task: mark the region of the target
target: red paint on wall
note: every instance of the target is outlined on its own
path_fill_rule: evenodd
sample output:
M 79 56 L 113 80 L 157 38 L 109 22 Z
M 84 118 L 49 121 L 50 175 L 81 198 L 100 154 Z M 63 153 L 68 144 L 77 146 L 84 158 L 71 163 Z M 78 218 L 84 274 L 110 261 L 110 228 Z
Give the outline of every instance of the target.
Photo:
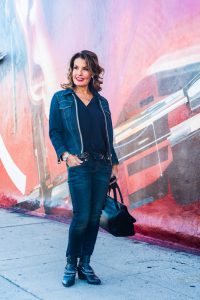
M 199 1 L 182 0 L 178 1 L 126 1 L 120 2 L 100 1 L 70 1 L 52 2 L 50 7 L 48 1 L 27 1 L 24 7 L 24 0 L 17 3 L 2 1 L 0 14 L 3 24 L 0 28 L 1 44 L 1 69 L 0 80 L 1 92 L 0 103 L 2 108 L 0 112 L 1 121 L 0 128 L 0 206 L 5 207 L 20 205 L 40 213 L 64 214 L 72 209 L 66 180 L 67 174 L 64 164 L 58 165 L 56 156 L 48 136 L 48 117 L 50 101 L 54 92 L 60 88 L 60 82 L 66 82 L 67 62 L 74 53 L 82 49 L 90 49 L 97 52 L 101 63 L 105 69 L 104 84 L 102 94 L 109 99 L 115 130 L 115 147 L 120 160 L 120 183 L 126 203 L 136 219 L 138 232 L 162 239 L 197 247 L 199 242 L 199 205 L 200 201 L 199 162 L 199 147 L 200 136 L 199 119 L 200 111 L 198 98 L 194 101 L 185 94 L 187 85 L 200 73 L 200 8 Z

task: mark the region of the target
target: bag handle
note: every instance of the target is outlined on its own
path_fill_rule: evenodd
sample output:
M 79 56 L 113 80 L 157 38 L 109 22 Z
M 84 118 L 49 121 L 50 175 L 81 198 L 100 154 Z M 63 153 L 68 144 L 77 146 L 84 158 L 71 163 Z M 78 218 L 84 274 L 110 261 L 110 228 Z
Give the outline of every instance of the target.
M 120 197 L 120 201 L 123 205 L 124 204 L 123 197 L 119 186 L 117 182 L 115 181 L 114 183 L 110 184 L 109 189 L 109 195 L 112 189 L 113 193 L 114 199 L 117 203 L 117 190 L 118 192 Z

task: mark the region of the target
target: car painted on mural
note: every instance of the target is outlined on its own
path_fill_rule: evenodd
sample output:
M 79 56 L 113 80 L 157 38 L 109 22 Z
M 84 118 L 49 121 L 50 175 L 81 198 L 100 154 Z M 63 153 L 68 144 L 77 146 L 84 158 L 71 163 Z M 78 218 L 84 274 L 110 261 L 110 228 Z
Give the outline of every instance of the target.
M 143 81 L 148 85 L 148 89 L 152 84 L 153 88 L 149 89 L 149 96 L 142 100 L 134 99 L 133 103 L 141 103 L 137 107 L 135 115 L 133 108 L 133 116 L 118 125 L 114 130 L 115 140 L 115 147 L 120 163 L 120 170 L 126 175 L 120 178 L 123 186 L 123 180 L 127 187 L 128 200 L 130 208 L 136 208 L 146 204 L 165 197 L 168 193 L 172 193 L 174 200 L 180 204 L 188 204 L 200 200 L 199 160 L 200 156 L 197 145 L 200 144 L 200 71 L 199 62 L 189 65 L 164 72 L 159 72 L 150 76 Z M 141 87 L 138 94 L 133 93 L 141 99 Z M 144 109 L 145 105 L 149 107 Z

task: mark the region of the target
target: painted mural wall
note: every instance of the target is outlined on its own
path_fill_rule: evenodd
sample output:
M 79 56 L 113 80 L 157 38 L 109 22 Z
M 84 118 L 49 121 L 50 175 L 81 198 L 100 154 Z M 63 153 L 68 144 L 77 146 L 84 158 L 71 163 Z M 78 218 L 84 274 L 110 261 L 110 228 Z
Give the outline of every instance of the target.
M 55 213 L 63 210 L 65 215 L 72 209 L 66 180 L 67 176 L 65 166 L 58 163 L 48 136 L 48 119 L 50 102 L 54 92 L 60 89 L 60 83 L 66 82 L 66 73 L 69 59 L 75 52 L 85 49 L 92 50 L 98 54 L 100 62 L 105 69 L 104 84 L 102 94 L 109 100 L 114 126 L 115 146 L 120 162 L 120 181 L 126 204 L 137 219 L 137 231 L 144 234 L 197 247 L 200 241 L 200 76 L 200 4 L 198 0 L 101 0 L 89 0 L 85 1 L 75 0 L 31 0 L 0 0 L 0 7 L 0 184 L 0 207 L 21 206 L 38 212 Z

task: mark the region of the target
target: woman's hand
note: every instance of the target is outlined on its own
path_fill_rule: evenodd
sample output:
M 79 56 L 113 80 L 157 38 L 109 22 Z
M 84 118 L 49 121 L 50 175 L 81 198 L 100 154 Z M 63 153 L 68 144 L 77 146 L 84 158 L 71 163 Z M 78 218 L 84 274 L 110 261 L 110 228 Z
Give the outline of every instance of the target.
M 84 162 L 77 157 L 77 156 L 70 154 L 67 159 L 66 164 L 70 167 L 71 167 L 80 165 Z
M 112 168 L 111 179 L 114 175 L 116 178 L 117 181 L 119 176 L 118 173 L 118 165 L 113 165 Z

